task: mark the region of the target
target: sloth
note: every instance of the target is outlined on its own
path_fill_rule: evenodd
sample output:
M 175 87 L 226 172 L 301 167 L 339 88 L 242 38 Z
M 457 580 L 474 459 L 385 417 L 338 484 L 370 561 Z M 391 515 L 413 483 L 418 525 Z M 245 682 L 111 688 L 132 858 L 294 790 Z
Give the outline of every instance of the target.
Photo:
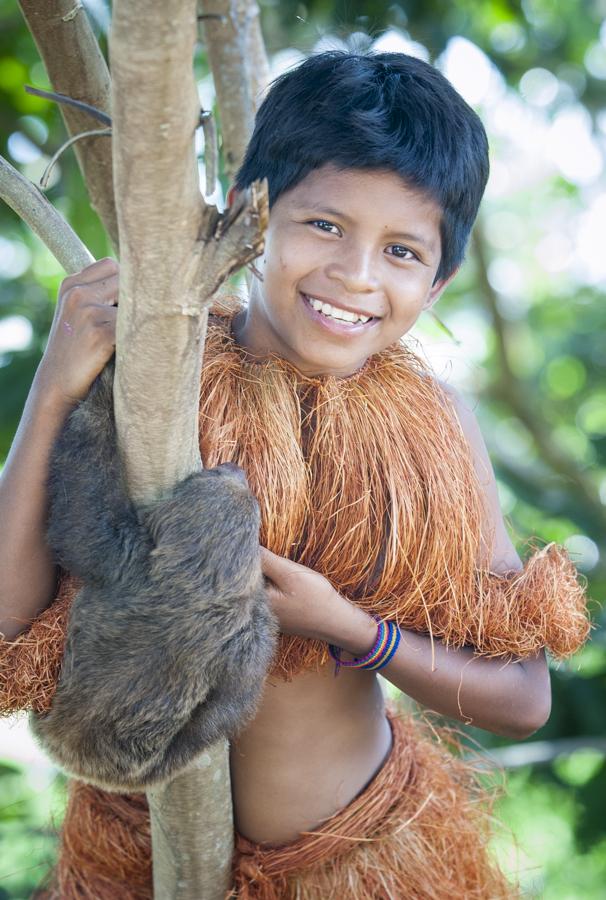
M 277 640 L 277 622 L 271 611 L 260 564 L 259 509 L 240 468 L 228 463 L 190 475 L 161 498 L 141 506 L 130 501 L 117 445 L 113 409 L 113 362 L 96 378 L 86 399 L 71 412 L 51 452 L 48 484 L 49 500 L 47 539 L 56 563 L 83 581 L 71 608 L 61 673 L 50 710 L 43 714 L 32 713 L 32 729 L 50 756 L 65 772 L 106 789 L 127 792 L 143 790 L 184 770 L 205 747 L 221 739 L 233 737 L 254 715 Z

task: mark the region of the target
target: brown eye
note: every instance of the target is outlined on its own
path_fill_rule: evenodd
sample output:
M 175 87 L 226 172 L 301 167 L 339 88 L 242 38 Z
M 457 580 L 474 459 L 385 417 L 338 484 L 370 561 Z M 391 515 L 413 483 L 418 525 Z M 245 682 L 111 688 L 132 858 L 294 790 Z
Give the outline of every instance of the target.
M 399 259 L 417 259 L 416 255 L 408 248 L 402 245 L 390 245 L 392 251 L 394 251 L 389 255 L 392 255 Z
M 326 220 L 313 220 L 308 223 L 327 233 L 334 234 L 340 234 L 338 227 L 334 224 Z

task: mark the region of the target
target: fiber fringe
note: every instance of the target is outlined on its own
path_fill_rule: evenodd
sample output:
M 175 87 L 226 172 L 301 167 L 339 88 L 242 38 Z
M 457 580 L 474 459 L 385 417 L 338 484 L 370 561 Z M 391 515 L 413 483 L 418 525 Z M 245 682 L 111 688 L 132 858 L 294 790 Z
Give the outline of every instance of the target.
M 36 617 L 28 629 L 11 642 L 0 639 L 0 715 L 26 709 L 41 713 L 48 710 L 55 692 L 65 646 L 68 614 L 73 600 L 81 584 L 73 577 L 63 571 L 58 586 L 57 597 L 50 606 Z
M 153 899 L 151 850 L 151 830 L 146 795 L 121 795 L 110 793 L 76 780 L 70 780 L 68 804 L 62 830 L 59 857 L 51 885 L 36 894 L 36 900 L 145 900 Z

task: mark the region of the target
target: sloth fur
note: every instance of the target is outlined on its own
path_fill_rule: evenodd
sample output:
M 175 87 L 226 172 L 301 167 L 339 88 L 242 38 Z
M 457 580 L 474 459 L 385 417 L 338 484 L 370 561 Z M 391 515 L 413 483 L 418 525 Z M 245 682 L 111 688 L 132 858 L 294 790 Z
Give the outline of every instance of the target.
M 49 477 L 50 508 L 47 538 L 57 563 L 84 581 L 71 609 L 65 654 L 56 695 L 47 714 L 32 714 L 33 729 L 51 758 L 72 775 L 110 790 L 137 791 L 173 776 L 189 764 L 205 746 L 235 734 L 253 716 L 275 647 L 277 627 L 268 603 L 260 562 L 258 506 L 240 470 L 230 464 L 192 474 L 160 500 L 136 508 L 129 499 L 117 448 L 112 396 L 113 364 L 109 364 L 94 383 L 88 396 L 70 415 L 53 449 Z

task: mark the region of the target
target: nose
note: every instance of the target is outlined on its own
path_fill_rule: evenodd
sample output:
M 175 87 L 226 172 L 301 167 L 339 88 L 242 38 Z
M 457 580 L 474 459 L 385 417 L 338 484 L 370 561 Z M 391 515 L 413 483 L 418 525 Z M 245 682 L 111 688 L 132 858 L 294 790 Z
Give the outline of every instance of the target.
M 326 268 L 327 277 L 338 281 L 348 293 L 372 293 L 378 291 L 379 283 L 376 274 L 376 263 L 373 250 L 370 246 L 364 246 L 359 242 L 351 242 L 346 244 L 344 241 L 339 243 L 336 257 L 330 262 Z

